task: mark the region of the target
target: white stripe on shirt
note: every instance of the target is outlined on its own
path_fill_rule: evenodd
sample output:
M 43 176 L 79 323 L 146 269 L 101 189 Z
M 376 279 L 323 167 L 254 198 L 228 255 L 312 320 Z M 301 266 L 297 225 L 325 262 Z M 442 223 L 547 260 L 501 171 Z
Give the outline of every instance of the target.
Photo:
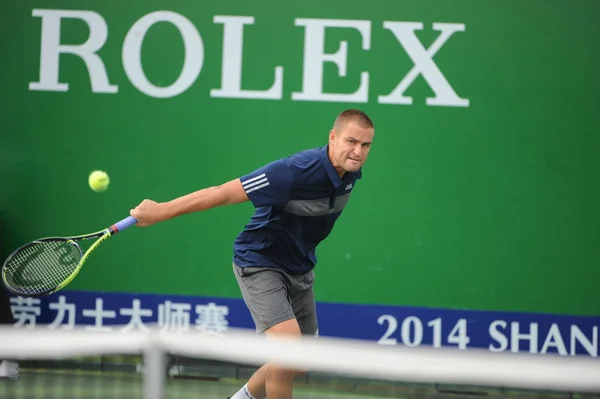
M 247 194 L 251 193 L 251 192 L 259 189 L 270 185 L 270 183 L 268 182 L 265 183 L 258 186 L 256 186 L 247 190 L 246 191 Z
M 244 189 L 248 189 L 256 186 L 263 183 L 268 182 L 267 178 L 263 178 L 263 179 L 258 180 L 251 183 L 247 184 L 242 183 Z
M 265 173 L 262 174 L 242 182 L 242 185 L 247 194 L 252 192 L 253 191 L 257 190 L 270 185 Z
M 266 178 L 266 177 L 265 173 L 262 174 L 257 176 L 249 179 L 245 181 L 242 182 L 242 185 L 246 186 L 247 184 L 262 178 Z

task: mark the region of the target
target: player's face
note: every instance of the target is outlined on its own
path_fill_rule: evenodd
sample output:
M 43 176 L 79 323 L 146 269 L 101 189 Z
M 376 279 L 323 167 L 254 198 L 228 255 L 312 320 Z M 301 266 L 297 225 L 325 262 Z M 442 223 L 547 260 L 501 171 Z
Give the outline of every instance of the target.
M 329 137 L 330 157 L 333 165 L 341 177 L 346 172 L 356 172 L 363 166 L 367 159 L 373 139 L 374 133 L 373 128 L 365 128 L 353 122 L 349 122 L 339 131 L 332 130 Z

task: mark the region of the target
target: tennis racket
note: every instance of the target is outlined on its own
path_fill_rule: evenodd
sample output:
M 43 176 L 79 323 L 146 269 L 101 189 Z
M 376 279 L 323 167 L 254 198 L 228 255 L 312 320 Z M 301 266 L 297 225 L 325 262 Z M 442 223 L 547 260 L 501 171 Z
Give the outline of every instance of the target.
M 37 297 L 54 293 L 64 288 L 75 278 L 90 255 L 103 241 L 121 231 L 136 224 L 138 220 L 130 216 L 103 230 L 85 235 L 66 237 L 55 237 L 41 238 L 28 243 L 15 250 L 5 261 L 2 268 L 2 280 L 7 289 L 14 294 L 23 297 Z M 97 239 L 84 253 L 77 241 Z

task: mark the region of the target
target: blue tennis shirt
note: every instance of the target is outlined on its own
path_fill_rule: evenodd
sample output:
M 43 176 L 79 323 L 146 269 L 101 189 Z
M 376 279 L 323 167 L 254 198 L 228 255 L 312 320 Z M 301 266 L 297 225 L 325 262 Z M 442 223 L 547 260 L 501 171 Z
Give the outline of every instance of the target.
M 235 240 L 233 262 L 240 267 L 271 267 L 283 269 L 291 274 L 303 274 L 313 269 L 317 261 L 315 250 L 318 244 L 328 236 L 348 201 L 357 179 L 361 178 L 361 170 L 354 173 L 346 172 L 341 179 L 328 158 L 328 145 L 320 148 L 309 149 L 272 162 L 240 178 L 245 191 L 256 209 L 249 222 Z

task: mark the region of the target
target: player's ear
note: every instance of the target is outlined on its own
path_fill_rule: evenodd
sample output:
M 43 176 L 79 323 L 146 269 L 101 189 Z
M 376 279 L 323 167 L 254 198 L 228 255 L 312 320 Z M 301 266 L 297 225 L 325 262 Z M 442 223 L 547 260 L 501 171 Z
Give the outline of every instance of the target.
M 329 142 L 330 144 L 334 142 L 335 140 L 336 134 L 335 130 L 332 129 L 330 132 L 329 137 Z

